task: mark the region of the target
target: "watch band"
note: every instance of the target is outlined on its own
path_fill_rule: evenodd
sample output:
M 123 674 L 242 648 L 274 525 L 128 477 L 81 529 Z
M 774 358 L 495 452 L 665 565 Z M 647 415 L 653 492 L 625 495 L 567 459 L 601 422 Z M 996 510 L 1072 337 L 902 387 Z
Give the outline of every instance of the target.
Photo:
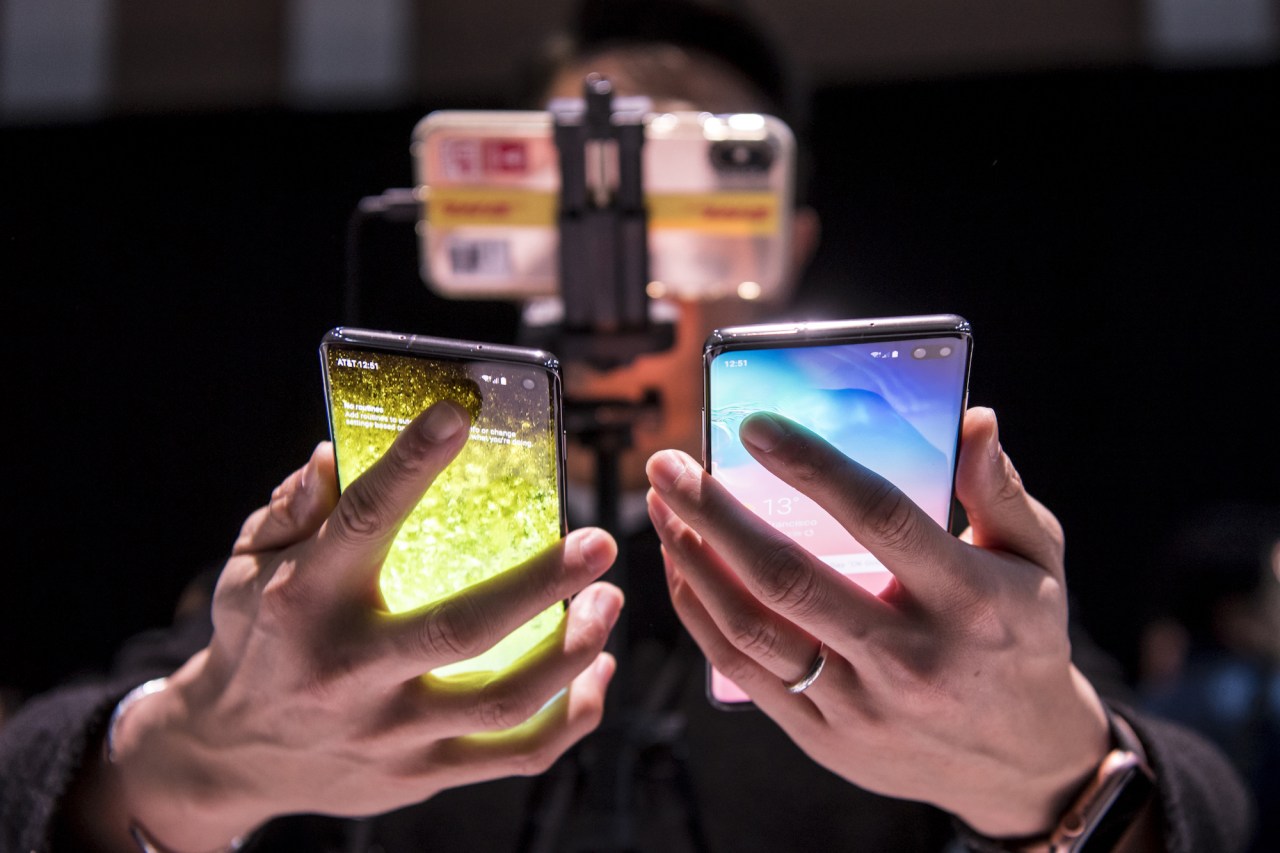
M 153 840 L 147 834 L 138 824 L 134 823 L 129 826 L 130 835 L 141 853 L 174 853 Z M 225 847 L 213 853 L 235 853 L 243 848 L 244 840 L 240 838 L 235 838 Z
M 1107 708 L 1113 747 L 1061 817 L 1055 827 L 1046 833 L 1015 838 L 993 838 L 978 833 L 958 818 L 954 820 L 957 836 L 971 853 L 1110 853 L 1128 830 L 1154 791 L 1154 776 L 1147 762 L 1144 748 L 1129 723 Z
M 103 745 L 105 758 L 108 763 L 115 763 L 116 757 L 116 744 L 117 732 L 120 722 L 130 707 L 140 700 L 164 690 L 167 685 L 167 677 L 160 677 L 148 681 L 130 690 L 116 705 L 110 717 Z

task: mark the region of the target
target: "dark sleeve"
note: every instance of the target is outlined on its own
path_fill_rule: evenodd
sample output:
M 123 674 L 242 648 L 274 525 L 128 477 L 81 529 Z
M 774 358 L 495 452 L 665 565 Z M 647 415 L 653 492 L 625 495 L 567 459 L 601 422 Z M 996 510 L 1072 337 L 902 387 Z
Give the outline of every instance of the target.
M 1184 727 L 1133 709 L 1135 697 L 1117 661 L 1100 648 L 1073 620 L 1070 627 L 1074 662 L 1110 707 L 1131 724 L 1145 748 L 1156 777 L 1168 853 L 1199 853 L 1204 850 L 1237 853 L 1248 850 L 1254 824 L 1253 801 L 1242 779 L 1227 757 L 1206 739 Z
M 130 689 L 153 677 L 169 674 L 208 642 L 212 627 L 207 613 L 200 613 L 167 630 L 146 632 L 124 646 L 110 673 L 98 678 L 71 683 L 28 700 L 0 730 L 0 853 L 27 853 L 50 850 L 61 802 L 84 762 L 88 749 L 97 748 L 114 705 Z
M 1114 710 L 1129 721 L 1145 747 L 1149 761 L 1155 773 L 1163 818 L 1166 844 L 1169 853 L 1197 853 L 1210 850 L 1231 853 L 1246 850 L 1251 840 L 1255 818 L 1252 800 L 1242 780 L 1223 754 L 1206 740 L 1182 726 L 1134 711 L 1128 707 L 1116 706 Z

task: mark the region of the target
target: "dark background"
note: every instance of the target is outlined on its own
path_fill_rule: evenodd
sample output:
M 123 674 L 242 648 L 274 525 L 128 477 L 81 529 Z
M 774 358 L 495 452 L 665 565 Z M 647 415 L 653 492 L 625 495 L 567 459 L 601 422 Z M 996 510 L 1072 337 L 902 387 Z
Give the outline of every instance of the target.
M 814 103 L 815 205 L 823 219 L 824 241 L 801 295 L 803 310 L 835 317 L 946 311 L 966 315 L 976 330 L 970 402 L 997 408 L 1004 441 L 1029 487 L 1062 519 L 1068 536 L 1068 573 L 1084 623 L 1131 671 L 1143 601 L 1162 575 L 1149 557 L 1184 510 L 1218 498 L 1280 503 L 1280 452 L 1277 440 L 1280 180 L 1276 66 L 1215 70 L 1106 69 L 823 86 Z M 303 112 L 273 109 L 124 116 L 86 124 L 0 128 L 0 280 L 4 282 L 7 536 L 0 586 L 0 681 L 27 693 L 104 662 L 122 637 L 167 621 L 179 591 L 197 569 L 221 563 L 243 519 L 326 433 L 316 346 L 324 330 L 340 322 L 349 217 L 361 197 L 410 184 L 409 134 L 427 109 L 494 105 L 442 102 L 371 112 Z M 358 239 L 360 279 L 378 308 L 362 321 L 404 331 L 487 338 L 511 334 L 510 306 L 437 300 L 419 282 L 411 227 L 370 223 Z

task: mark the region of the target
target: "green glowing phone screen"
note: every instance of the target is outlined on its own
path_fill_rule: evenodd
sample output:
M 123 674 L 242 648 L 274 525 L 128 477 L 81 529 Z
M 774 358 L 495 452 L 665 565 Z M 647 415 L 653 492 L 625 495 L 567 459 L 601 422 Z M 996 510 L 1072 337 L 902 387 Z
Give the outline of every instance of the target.
M 398 352 L 328 343 L 323 348 L 331 434 L 334 441 L 340 488 L 345 489 L 384 454 L 399 432 L 418 414 L 440 399 L 456 400 L 472 414 L 472 430 L 462 452 L 439 476 L 403 524 L 381 570 L 379 588 L 390 612 L 404 612 L 435 602 L 527 560 L 560 539 L 563 532 L 558 414 L 559 392 L 556 374 L 541 365 L 483 361 L 441 355 Z M 561 603 L 544 611 L 480 656 L 433 670 L 435 676 L 506 670 L 557 628 L 565 610 Z

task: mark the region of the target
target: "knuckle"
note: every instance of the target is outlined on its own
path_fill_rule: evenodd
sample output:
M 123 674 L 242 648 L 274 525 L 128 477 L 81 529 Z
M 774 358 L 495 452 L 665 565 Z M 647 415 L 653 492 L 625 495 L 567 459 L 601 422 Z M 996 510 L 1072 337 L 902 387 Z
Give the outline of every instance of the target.
M 575 613 L 563 612 L 560 617 L 560 622 L 557 630 L 561 632 L 564 654 L 574 657 L 594 657 L 607 643 L 612 627 L 599 619 L 592 617 L 583 618 Z
M 1003 458 L 1004 466 L 1004 474 L 993 500 L 998 503 L 1006 503 L 1023 499 L 1025 492 L 1025 488 L 1019 473 L 1007 456 Z
M 272 522 L 285 529 L 291 529 L 295 527 L 304 519 L 305 502 L 300 499 L 298 490 L 281 486 L 274 491 L 266 508 L 268 517 Z
M 854 647 L 873 647 L 877 640 L 877 630 L 869 620 L 854 618 L 850 618 L 843 621 L 839 627 L 839 636 L 843 638 L 845 643 Z
M 1018 631 L 991 609 L 986 609 L 978 617 L 971 620 L 968 627 L 969 641 L 980 648 L 988 655 L 1018 655 L 1026 632 Z
M 478 724 L 482 730 L 499 730 L 511 728 L 527 720 L 538 709 L 538 704 L 530 691 L 512 688 L 508 685 L 491 683 L 484 688 L 473 709 Z
M 769 660 L 777 658 L 782 641 L 781 634 L 772 621 L 755 618 L 749 613 L 740 613 L 735 615 L 727 627 L 727 636 L 731 643 L 742 652 L 756 660 Z
M 1009 620 L 1009 613 L 1025 613 L 1030 593 L 1026 584 L 992 579 L 988 573 L 981 579 L 967 578 L 955 581 L 948 590 L 948 603 L 937 615 L 937 624 L 945 625 L 938 633 L 950 645 L 952 653 L 978 656 L 997 655 L 1016 651 L 1019 636 L 1026 633 L 1023 627 Z M 935 647 L 916 652 L 917 667 L 924 670 L 928 654 L 938 651 Z M 925 648 L 924 641 L 917 639 L 916 647 Z M 1018 571 L 1018 567 L 1010 566 L 1012 571 Z
M 1020 475 L 1006 455 L 1003 461 L 1004 472 L 994 490 L 986 500 L 988 513 L 998 513 L 1014 517 L 1025 517 L 1029 511 L 1044 532 L 1049 533 L 1049 527 L 1044 523 L 1047 519 L 1056 527 L 1056 519 L 1044 517 L 1052 515 L 1046 511 L 1042 512 L 1036 500 L 1027 494 Z
M 918 517 L 912 510 L 912 505 L 906 495 L 887 482 L 883 482 L 869 495 L 866 504 L 865 520 L 870 533 L 877 541 L 890 548 L 900 551 L 909 551 L 922 533 Z
M 332 517 L 334 531 L 338 537 L 354 542 L 362 542 L 376 537 L 384 530 L 391 526 L 392 520 L 386 517 L 381 505 L 370 493 L 367 482 L 358 481 L 345 492 L 339 501 Z
M 300 580 L 294 566 L 290 564 L 279 567 L 261 589 L 260 610 L 266 625 L 277 624 L 286 629 L 298 619 L 298 614 L 313 613 L 317 605 L 317 596 L 315 590 Z
M 233 546 L 233 553 L 240 553 L 253 549 L 253 544 L 258 530 L 272 513 L 271 504 L 275 499 L 274 493 L 271 500 L 267 505 L 254 510 L 243 523 Z
M 786 609 L 790 613 L 801 615 L 815 607 L 818 590 L 816 579 L 810 567 L 797 554 L 795 546 L 788 541 L 773 541 L 761 552 L 756 562 L 756 575 L 761 585 L 761 594 L 766 603 Z
M 729 660 L 716 662 L 715 666 L 726 678 L 738 685 L 745 686 L 753 680 L 757 673 L 757 669 L 750 659 L 739 656 L 733 656 Z
M 488 621 L 481 609 L 465 596 L 459 596 L 438 605 L 423 622 L 417 636 L 423 658 L 429 660 L 457 660 L 475 656 L 486 648 L 485 639 L 488 635 Z
M 578 637 L 573 644 L 573 651 L 588 654 L 593 657 L 606 647 L 612 632 L 612 625 L 598 619 L 592 619 L 581 629 Z
M 234 601 L 253 591 L 259 584 L 258 580 L 263 572 L 263 565 L 257 560 L 241 558 L 232 558 L 225 565 L 219 575 L 214 590 L 214 600 L 219 602 Z

